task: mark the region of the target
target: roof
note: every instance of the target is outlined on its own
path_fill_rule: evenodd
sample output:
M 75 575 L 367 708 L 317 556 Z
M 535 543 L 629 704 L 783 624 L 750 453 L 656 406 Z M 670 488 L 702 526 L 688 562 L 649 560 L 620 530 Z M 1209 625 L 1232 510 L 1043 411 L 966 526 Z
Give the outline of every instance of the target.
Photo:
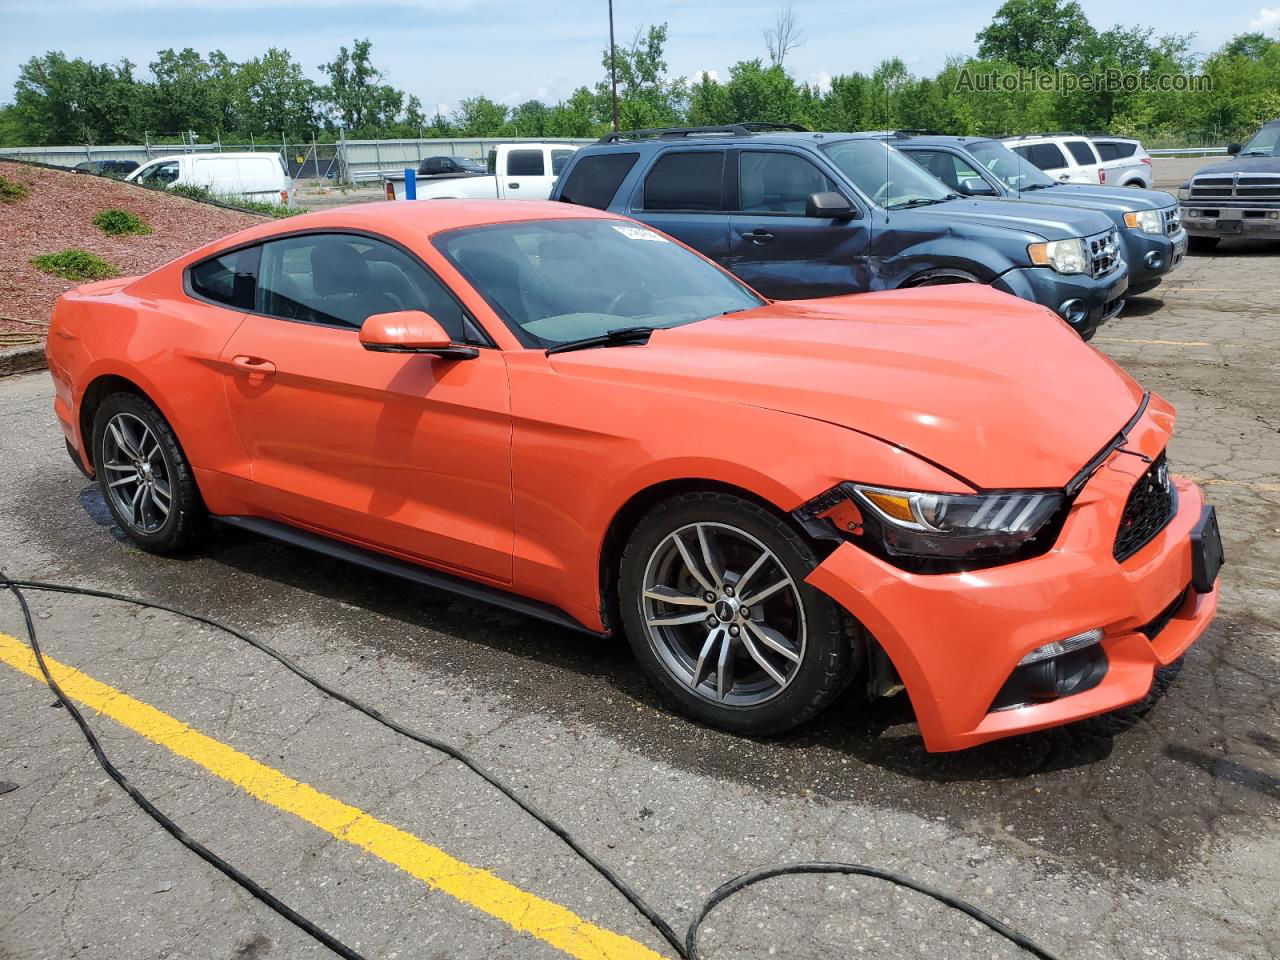
M 293 231 L 330 228 L 364 230 L 389 236 L 411 234 L 430 236 L 454 229 L 492 224 L 561 219 L 619 219 L 618 215 L 588 207 L 553 201 L 535 201 L 456 199 L 377 201 L 336 207 L 273 221 L 249 229 L 236 237 L 238 243 Z
M 278 157 L 281 151 L 263 151 L 248 151 L 234 152 L 228 151 L 188 152 L 165 155 L 151 158 L 145 162 L 176 160 L 182 158 L 209 159 L 214 158 L 243 159 L 259 157 L 266 158 Z

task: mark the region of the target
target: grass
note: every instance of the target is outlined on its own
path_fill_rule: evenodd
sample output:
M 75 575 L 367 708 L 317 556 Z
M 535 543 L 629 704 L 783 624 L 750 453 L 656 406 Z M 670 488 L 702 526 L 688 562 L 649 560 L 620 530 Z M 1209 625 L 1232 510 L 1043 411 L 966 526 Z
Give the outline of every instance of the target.
M 151 229 L 141 217 L 127 211 L 118 209 L 107 209 L 99 212 L 93 219 L 93 224 L 107 234 L 113 236 L 121 236 L 144 235 L 152 233 Z
M 93 254 L 83 250 L 73 248 L 53 254 L 42 255 L 31 258 L 32 265 L 43 272 L 80 283 L 117 277 L 122 274 L 117 268 Z
M 15 203 L 25 198 L 29 193 L 29 187 L 25 184 L 0 175 L 0 203 Z
M 282 204 L 276 204 L 250 200 L 239 195 L 216 194 L 206 187 L 182 184 L 174 184 L 168 188 L 169 192 L 198 201 L 213 201 L 234 207 L 239 209 L 280 219 L 305 213 L 304 209 L 288 207 Z

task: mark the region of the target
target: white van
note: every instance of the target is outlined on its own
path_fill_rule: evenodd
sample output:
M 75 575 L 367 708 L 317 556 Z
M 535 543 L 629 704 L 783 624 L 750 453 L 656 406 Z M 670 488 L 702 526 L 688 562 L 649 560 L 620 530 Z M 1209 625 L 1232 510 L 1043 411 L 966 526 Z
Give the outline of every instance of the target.
M 161 157 L 148 162 L 130 174 L 126 180 L 153 186 L 169 186 L 176 184 L 204 187 L 219 198 L 241 198 L 274 204 L 293 205 L 294 188 L 283 159 L 278 153 L 194 153 Z

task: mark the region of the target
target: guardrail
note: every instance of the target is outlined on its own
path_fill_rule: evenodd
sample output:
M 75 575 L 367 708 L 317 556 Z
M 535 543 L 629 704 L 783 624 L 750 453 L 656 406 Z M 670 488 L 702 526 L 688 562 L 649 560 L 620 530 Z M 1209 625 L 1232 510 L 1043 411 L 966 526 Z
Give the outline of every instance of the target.
M 1150 149 L 1146 151 L 1154 158 L 1173 158 L 1182 157 L 1189 158 L 1219 156 L 1227 155 L 1227 147 L 1209 147 L 1170 148 Z

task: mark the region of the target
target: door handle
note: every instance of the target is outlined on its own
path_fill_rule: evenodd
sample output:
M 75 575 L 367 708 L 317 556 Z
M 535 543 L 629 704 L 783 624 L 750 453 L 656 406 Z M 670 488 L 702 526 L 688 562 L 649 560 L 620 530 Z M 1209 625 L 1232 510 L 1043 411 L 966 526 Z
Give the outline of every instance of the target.
M 276 365 L 268 360 L 251 356 L 239 355 L 232 358 L 232 365 L 238 370 L 246 373 L 260 375 L 270 375 L 276 372 Z
M 508 184 L 508 189 L 519 189 L 520 184 L 517 182 L 513 182 Z
M 1070 173 L 1063 173 L 1058 176 L 1059 181 L 1066 181 L 1070 179 Z
M 748 239 L 757 244 L 761 244 L 771 241 L 775 235 L 762 230 L 756 230 L 743 235 Z

